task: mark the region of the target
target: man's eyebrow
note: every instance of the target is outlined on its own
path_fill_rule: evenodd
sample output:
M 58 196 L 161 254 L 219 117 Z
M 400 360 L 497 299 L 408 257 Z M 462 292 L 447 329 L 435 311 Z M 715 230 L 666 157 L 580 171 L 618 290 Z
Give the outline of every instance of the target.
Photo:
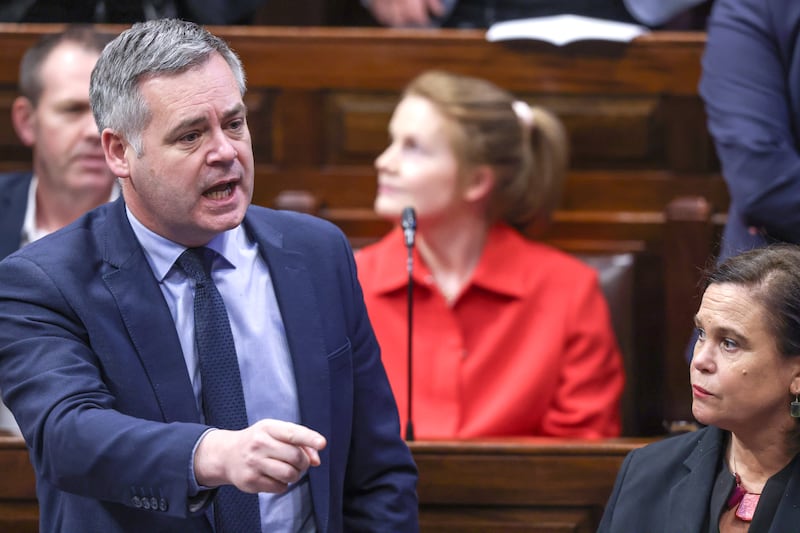
M 166 137 L 168 139 L 172 139 L 176 136 L 182 131 L 191 129 L 196 128 L 208 122 L 206 116 L 199 116 L 197 117 L 191 117 L 183 120 L 177 124 L 167 132 Z
M 223 113 L 223 119 L 227 120 L 228 119 L 235 116 L 245 114 L 245 116 L 247 112 L 247 108 L 244 104 L 240 102 L 227 111 Z
M 182 131 L 199 127 L 207 123 L 208 119 L 204 116 L 192 117 L 183 120 L 170 129 L 166 137 L 170 139 L 176 136 Z M 238 103 L 222 115 L 223 120 L 227 120 L 235 116 L 242 114 L 246 114 L 247 108 L 243 103 Z

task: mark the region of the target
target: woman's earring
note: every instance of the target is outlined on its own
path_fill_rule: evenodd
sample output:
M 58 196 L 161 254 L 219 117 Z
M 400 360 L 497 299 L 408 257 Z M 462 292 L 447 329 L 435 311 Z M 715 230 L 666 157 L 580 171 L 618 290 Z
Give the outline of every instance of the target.
M 790 403 L 790 415 L 795 418 L 800 418 L 800 398 L 799 400 L 797 393 L 795 396 L 795 400 Z

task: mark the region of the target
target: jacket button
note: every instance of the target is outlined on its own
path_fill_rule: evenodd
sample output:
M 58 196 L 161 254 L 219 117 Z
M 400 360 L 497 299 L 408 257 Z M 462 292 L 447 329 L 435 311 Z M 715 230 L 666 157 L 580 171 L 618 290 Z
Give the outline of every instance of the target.
M 159 507 L 160 511 L 165 512 L 169 509 L 168 508 L 167 502 L 165 498 L 161 498 L 159 502 Z
M 150 505 L 151 509 L 156 510 L 160 509 L 159 508 L 159 503 L 157 498 L 153 496 L 153 497 L 150 498 Z
M 141 499 L 141 504 L 143 509 L 148 510 L 150 509 L 150 502 L 149 498 L 145 497 L 144 497 L 142 498 Z
M 139 508 L 143 507 L 142 506 L 142 503 L 139 497 L 137 496 L 133 496 L 131 500 L 134 507 Z

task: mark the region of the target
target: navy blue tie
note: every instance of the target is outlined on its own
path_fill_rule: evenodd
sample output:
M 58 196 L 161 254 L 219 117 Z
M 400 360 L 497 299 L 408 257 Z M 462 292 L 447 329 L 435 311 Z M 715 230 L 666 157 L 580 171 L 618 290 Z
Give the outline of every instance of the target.
M 240 372 L 230 325 L 224 302 L 210 275 L 214 252 L 208 248 L 187 248 L 176 261 L 187 275 L 195 281 L 194 302 L 195 337 L 201 375 L 203 412 L 207 424 L 221 429 L 238 430 L 248 426 L 248 422 Z M 217 533 L 255 533 L 261 531 L 258 501 L 257 495 L 245 493 L 230 485 L 221 486 L 214 504 L 215 526 Z

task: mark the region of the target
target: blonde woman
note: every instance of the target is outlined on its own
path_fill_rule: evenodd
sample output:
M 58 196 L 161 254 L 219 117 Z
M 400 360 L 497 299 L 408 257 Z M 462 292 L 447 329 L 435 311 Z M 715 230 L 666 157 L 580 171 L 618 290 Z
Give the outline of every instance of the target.
M 418 226 L 414 256 L 414 313 L 412 418 L 417 439 L 528 435 L 598 438 L 620 434 L 619 401 L 624 381 L 621 358 L 595 271 L 570 256 L 524 237 L 518 230 L 547 217 L 558 196 L 567 166 L 567 142 L 561 123 L 544 109 L 532 108 L 488 81 L 433 70 L 418 77 L 407 87 L 389 123 L 390 144 L 377 159 L 378 190 L 374 206 L 378 215 L 398 222 L 405 206 L 416 210 Z M 382 349 L 382 356 L 405 427 L 408 403 L 406 246 L 399 226 L 377 243 L 357 252 L 357 262 L 367 307 Z

